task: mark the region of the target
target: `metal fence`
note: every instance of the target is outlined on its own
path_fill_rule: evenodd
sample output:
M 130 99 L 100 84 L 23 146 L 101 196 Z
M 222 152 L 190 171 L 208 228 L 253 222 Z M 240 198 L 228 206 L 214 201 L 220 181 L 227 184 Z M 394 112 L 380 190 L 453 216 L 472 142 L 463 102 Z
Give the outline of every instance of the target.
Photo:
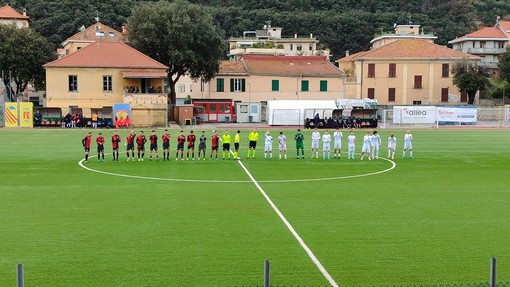
M 458 123 L 442 124 L 437 121 L 424 123 L 409 123 L 394 121 L 394 110 L 391 109 L 383 110 L 381 115 L 380 127 L 385 128 L 412 127 L 434 128 L 443 127 L 451 127 L 458 126 L 475 127 L 498 128 L 510 128 L 510 105 L 504 105 L 506 106 L 492 107 L 477 107 L 476 123 L 468 124 Z
M 388 285 L 390 286 L 369 285 L 365 286 L 361 285 L 338 285 L 341 287 L 491 287 L 491 284 L 488 282 L 480 282 L 482 283 L 477 283 L 455 284 L 434 284 L 412 285 Z M 332 287 L 329 285 L 268 285 L 271 287 Z M 510 287 L 510 281 L 505 282 L 500 282 L 495 285 L 497 287 Z M 237 286 L 229 286 L 232 287 L 264 287 L 264 285 L 239 285 Z

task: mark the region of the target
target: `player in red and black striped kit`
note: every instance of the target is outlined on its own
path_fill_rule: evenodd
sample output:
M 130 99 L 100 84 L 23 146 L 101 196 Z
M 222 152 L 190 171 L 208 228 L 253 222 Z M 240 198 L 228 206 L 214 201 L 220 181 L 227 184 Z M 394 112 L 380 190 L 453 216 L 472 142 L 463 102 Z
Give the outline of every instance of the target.
M 192 160 L 195 160 L 195 145 L 196 137 L 192 129 L 189 134 L 187 136 L 188 147 L 187 148 L 187 160 L 189 160 L 189 155 L 191 149 L 192 152 Z
M 159 158 L 158 153 L 158 145 L 157 143 L 158 137 L 155 132 L 155 130 L 152 130 L 152 132 L 149 138 L 150 142 L 150 160 L 152 160 L 152 154 L 153 150 L 155 150 L 156 160 L 160 159 Z
M 114 133 L 112 136 L 112 143 L 113 157 L 113 161 L 118 161 L 119 155 L 119 145 L 121 141 L 121 139 L 119 135 L 117 130 L 116 129 Z
M 87 163 L 88 161 L 89 154 L 90 150 L 90 147 L 92 139 L 92 132 L 89 132 L 82 140 L 82 144 L 84 148 L 85 152 L 85 161 L 83 162 Z
M 163 146 L 163 152 L 164 160 L 169 160 L 169 153 L 170 141 L 171 137 L 166 128 L 165 131 L 162 136 Z
M 186 143 L 186 138 L 184 135 L 182 130 L 181 130 L 177 138 L 177 143 L 176 156 L 176 160 L 178 160 L 178 155 L 180 150 L 181 152 L 181 160 L 184 160 L 183 156 L 184 146 L 185 141 Z
M 143 131 L 140 131 L 140 133 L 136 139 L 137 145 L 138 157 L 138 161 L 143 161 L 144 156 L 145 152 L 145 144 L 147 141 Z
M 125 145 L 126 143 L 126 147 L 127 161 L 131 160 L 130 159 L 130 153 L 129 153 L 131 150 L 131 157 L 134 162 L 134 143 L 136 136 L 137 135 L 133 132 L 135 131 L 132 131 L 127 135 Z
M 97 149 L 98 157 L 97 155 L 98 161 L 102 161 L 104 162 L 104 144 L 105 140 L 101 133 L 99 133 L 97 138 L 96 139 Z
M 214 150 L 216 153 L 216 158 L 218 161 L 218 153 L 219 141 L 219 137 L 216 131 L 214 131 L 211 140 L 211 148 L 210 161 L 212 158 Z

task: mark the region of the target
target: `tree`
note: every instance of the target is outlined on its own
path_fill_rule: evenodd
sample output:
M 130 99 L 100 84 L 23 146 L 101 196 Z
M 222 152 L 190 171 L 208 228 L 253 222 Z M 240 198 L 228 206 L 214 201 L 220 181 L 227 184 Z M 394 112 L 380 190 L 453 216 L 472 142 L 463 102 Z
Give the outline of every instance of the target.
M 489 74 L 486 68 L 478 64 L 478 62 L 468 59 L 463 59 L 458 61 L 454 64 L 452 68 L 453 78 L 453 84 L 459 88 L 460 92 L 465 92 L 468 96 L 468 104 L 473 104 L 475 96 L 478 91 L 483 90 L 489 85 Z
M 169 67 L 167 76 L 170 89 L 169 99 L 171 104 L 175 104 L 176 100 L 175 84 L 181 76 L 188 74 L 191 78 L 209 81 L 218 72 L 220 59 L 226 54 L 226 43 L 223 39 L 223 33 L 214 24 L 212 16 L 201 6 L 181 0 L 170 3 L 164 1 L 144 4 L 134 8 L 132 16 L 128 18 L 128 39 L 130 44 L 140 51 Z
M 510 48 L 507 48 L 504 53 L 501 54 L 498 65 L 499 71 L 500 69 L 499 78 L 501 80 L 505 80 L 510 82 Z
M 36 32 L 28 28 L 18 28 L 14 25 L 0 25 L 0 70 L 3 71 L 4 78 L 2 80 L 9 92 L 11 102 L 15 100 L 15 96 L 21 93 L 27 88 L 28 84 L 32 84 L 37 88 L 44 88 L 45 71 L 42 65 L 56 59 L 56 53 L 51 44 L 44 38 Z

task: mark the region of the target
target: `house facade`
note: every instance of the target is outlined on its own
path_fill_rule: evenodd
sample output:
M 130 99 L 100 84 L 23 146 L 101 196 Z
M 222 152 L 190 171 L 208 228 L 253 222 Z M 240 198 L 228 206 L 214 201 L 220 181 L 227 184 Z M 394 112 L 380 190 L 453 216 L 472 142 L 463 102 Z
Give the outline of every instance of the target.
M 243 37 L 231 37 L 229 40 L 229 58 L 232 60 L 239 60 L 245 55 L 261 55 L 284 56 L 330 56 L 329 49 L 319 49 L 318 46 L 319 40 L 311 34 L 305 37 L 300 37 L 296 34 L 292 37 L 282 37 L 282 27 L 273 27 L 269 24 L 265 24 L 262 30 L 248 31 L 243 31 Z
M 461 94 L 453 83 L 451 69 L 455 62 L 464 58 L 479 60 L 478 57 L 419 39 L 400 39 L 374 49 L 347 56 L 338 60 L 339 67 L 347 73 L 346 84 L 346 97 L 361 99 L 365 98 L 376 99 L 380 105 L 427 105 L 450 104 L 462 104 L 467 102 L 467 95 Z
M 164 81 L 167 75 L 167 67 L 125 44 L 120 42 L 96 42 L 66 56 L 44 65 L 46 72 L 47 97 L 45 107 L 61 108 L 63 112 L 80 109 L 85 117 L 95 112 L 105 113 L 111 117 L 111 109 L 116 104 L 123 103 L 131 105 L 133 125 L 155 125 L 165 123 L 165 117 L 167 106 L 167 97 L 163 91 Z
M 21 28 L 25 28 L 29 27 L 29 24 L 31 21 L 27 14 L 25 10 L 21 13 L 20 13 L 14 9 L 8 4 L 0 8 L 0 24 L 14 24 L 18 27 Z
M 498 21 L 494 27 L 485 27 L 476 31 L 453 40 L 449 41 L 453 49 L 474 55 L 475 55 L 481 58 L 480 64 L 490 69 L 495 73 L 497 73 L 500 54 L 504 53 L 510 42 L 510 21 L 503 21 L 498 19 Z
M 271 100 L 325 100 L 341 98 L 345 97 L 344 73 L 328 61 L 325 56 L 270 56 L 246 55 L 239 61 L 221 61 L 219 73 L 204 87 L 203 91 L 198 87 L 193 99 L 229 99 L 236 102 L 265 102 Z

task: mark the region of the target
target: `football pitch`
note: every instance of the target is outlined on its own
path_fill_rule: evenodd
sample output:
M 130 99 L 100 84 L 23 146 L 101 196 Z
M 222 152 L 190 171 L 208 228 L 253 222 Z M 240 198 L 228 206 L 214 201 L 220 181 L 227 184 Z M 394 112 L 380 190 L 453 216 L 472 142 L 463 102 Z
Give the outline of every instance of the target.
M 498 281 L 509 281 L 510 274 L 510 130 L 413 130 L 414 159 L 402 158 L 403 130 L 378 130 L 383 142 L 379 160 L 360 160 L 361 143 L 365 130 L 356 130 L 356 160 L 347 160 L 347 131 L 343 130 L 342 159 L 310 159 L 310 131 L 305 131 L 305 159 L 295 159 L 294 130 L 285 130 L 288 140 L 289 160 L 278 160 L 276 139 L 273 160 L 264 160 L 262 129 L 255 159 L 246 159 L 248 130 L 242 130 L 241 161 L 220 159 L 202 161 L 175 161 L 176 131 L 172 130 L 170 161 L 163 161 L 160 138 L 160 160 L 149 161 L 147 148 L 144 162 L 127 161 L 123 142 L 119 161 L 112 161 L 110 140 L 113 130 L 102 130 L 106 140 L 106 161 L 97 163 L 94 142 L 88 164 L 82 163 L 83 151 L 81 140 L 89 130 L 33 129 L 0 129 L 0 286 L 16 286 L 16 263 L 25 264 L 25 286 L 262 286 L 264 260 L 271 261 L 271 284 L 283 286 L 331 286 L 333 282 L 338 285 L 375 286 L 435 284 L 471 284 L 489 281 L 489 258 L 494 255 L 498 260 Z M 391 132 L 397 137 L 397 152 L 393 161 L 387 159 L 386 140 Z M 128 131 L 123 130 L 119 132 L 123 141 Z M 271 130 L 274 139 L 280 130 Z

